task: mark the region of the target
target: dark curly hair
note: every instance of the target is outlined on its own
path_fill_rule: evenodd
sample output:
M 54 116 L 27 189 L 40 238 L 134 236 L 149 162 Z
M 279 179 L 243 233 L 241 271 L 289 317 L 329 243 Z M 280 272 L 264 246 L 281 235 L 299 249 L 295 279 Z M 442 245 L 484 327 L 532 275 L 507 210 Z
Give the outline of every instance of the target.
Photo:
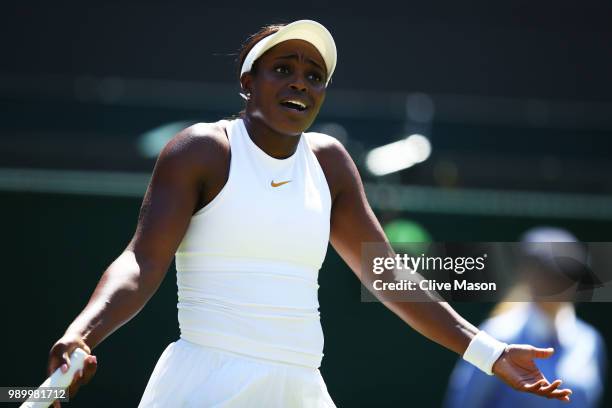
M 237 71 L 238 79 L 240 82 L 240 71 L 243 63 L 249 51 L 260 41 L 264 38 L 276 32 L 287 24 L 273 24 L 271 25 L 267 25 L 263 27 L 255 33 L 249 36 L 246 40 L 242 45 L 239 51 L 237 59 Z M 256 73 L 257 63 L 255 62 L 252 67 L 251 71 L 254 75 Z

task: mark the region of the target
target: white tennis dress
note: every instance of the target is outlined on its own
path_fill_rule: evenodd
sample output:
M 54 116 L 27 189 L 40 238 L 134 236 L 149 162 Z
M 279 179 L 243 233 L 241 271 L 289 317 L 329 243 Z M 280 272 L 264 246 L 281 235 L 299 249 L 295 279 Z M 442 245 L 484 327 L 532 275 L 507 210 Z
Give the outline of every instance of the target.
M 251 140 L 241 119 L 226 122 L 231 151 L 230 171 L 227 183 L 212 201 L 194 215 L 176 254 L 180 339 L 168 346 L 160 358 L 147 385 L 139 407 L 209 407 L 306 408 L 335 407 L 318 369 L 323 355 L 323 337 L 318 308 L 318 273 L 325 256 L 329 238 L 331 198 L 324 174 L 305 137 L 301 136 L 296 152 L 287 159 L 276 159 L 266 154 Z

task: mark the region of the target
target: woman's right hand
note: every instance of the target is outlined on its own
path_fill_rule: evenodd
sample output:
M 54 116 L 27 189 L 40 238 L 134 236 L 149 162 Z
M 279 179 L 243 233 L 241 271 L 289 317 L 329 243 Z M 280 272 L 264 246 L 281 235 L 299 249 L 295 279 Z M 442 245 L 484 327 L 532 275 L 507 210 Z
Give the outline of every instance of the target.
M 81 385 L 87 384 L 94 375 L 97 369 L 97 360 L 96 356 L 91 355 L 90 347 L 86 344 L 81 336 L 77 334 L 67 333 L 55 343 L 51 349 L 49 354 L 48 367 L 47 371 L 49 376 L 59 367 L 64 374 L 68 370 L 71 363 L 69 357 L 76 348 L 80 348 L 89 354 L 85 359 L 83 369 L 75 373 L 71 384 L 68 389 L 68 394 L 69 398 L 73 398 L 76 394 Z M 61 404 L 57 400 L 53 403 L 54 408 L 60 408 Z

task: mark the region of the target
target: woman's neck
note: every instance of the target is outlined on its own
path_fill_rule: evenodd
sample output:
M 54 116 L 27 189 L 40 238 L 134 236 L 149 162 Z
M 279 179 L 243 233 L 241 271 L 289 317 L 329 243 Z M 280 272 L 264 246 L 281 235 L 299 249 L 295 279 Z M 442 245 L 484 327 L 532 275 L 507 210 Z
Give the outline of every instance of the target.
M 284 159 L 293 155 L 297 148 L 300 139 L 300 135 L 288 135 L 280 133 L 271 128 L 263 120 L 244 114 L 242 118 L 249 136 L 254 143 L 263 151 L 270 156 L 279 159 Z

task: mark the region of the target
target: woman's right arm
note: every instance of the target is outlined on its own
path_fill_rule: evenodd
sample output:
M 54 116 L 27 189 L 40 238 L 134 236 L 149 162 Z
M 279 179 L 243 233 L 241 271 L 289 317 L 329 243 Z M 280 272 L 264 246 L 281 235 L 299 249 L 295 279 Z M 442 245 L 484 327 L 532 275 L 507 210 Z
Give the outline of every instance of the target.
M 158 288 L 186 231 L 192 215 L 199 204 L 201 192 L 210 176 L 222 163 L 226 147 L 218 136 L 220 130 L 212 125 L 199 124 L 186 129 L 174 137 L 165 147 L 158 158 L 142 204 L 135 234 L 122 254 L 106 269 L 86 306 L 70 325 L 63 336 L 55 343 L 50 352 L 48 366 L 49 374 L 59 367 L 65 372 L 69 364 L 68 357 L 75 348 L 80 347 L 89 353 L 108 336 L 138 313 Z M 79 384 L 88 382 L 95 371 L 95 358 L 88 357 L 81 381 L 76 379 L 77 386 L 70 389 L 75 392 Z

